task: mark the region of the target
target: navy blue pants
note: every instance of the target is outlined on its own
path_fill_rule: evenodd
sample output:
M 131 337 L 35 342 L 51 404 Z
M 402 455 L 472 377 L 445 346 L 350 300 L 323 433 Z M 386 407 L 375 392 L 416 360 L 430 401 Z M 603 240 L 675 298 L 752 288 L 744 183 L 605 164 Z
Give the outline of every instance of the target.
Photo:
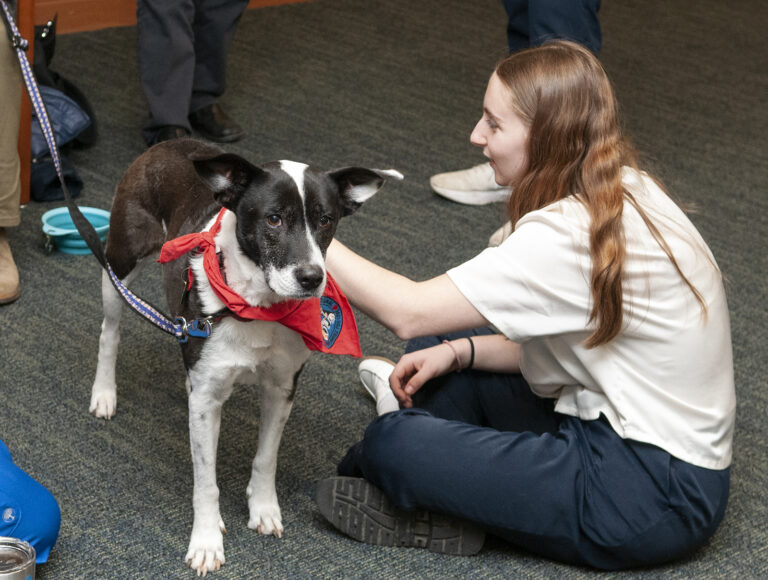
M 160 126 L 175 125 L 191 129 L 187 118 L 190 113 L 216 102 L 225 91 L 227 55 L 240 18 L 247 6 L 249 0 L 137 0 L 138 55 L 141 85 L 150 110 L 150 120 L 143 130 L 145 138 L 150 138 Z
M 49 491 L 15 464 L 7 447 L 0 440 L 0 536 L 14 537 L 28 542 L 36 549 L 36 563 L 46 563 L 50 551 L 57 539 L 60 525 L 60 512 L 58 504 Z
M 502 0 L 508 16 L 507 35 L 510 53 L 531 46 L 537 46 L 549 40 L 562 39 L 578 42 L 589 48 L 594 54 L 599 55 L 601 48 L 601 30 L 597 14 L 602 0 Z
M 425 509 L 474 521 L 507 541 L 541 555 L 567 563 L 614 569 L 659 563 L 684 556 L 704 544 L 711 537 L 724 514 L 729 488 L 729 469 L 718 471 L 691 466 L 654 446 L 620 438 L 605 420 L 586 421 L 555 413 L 552 401 L 535 397 L 522 376 L 468 371 L 446 375 L 425 385 L 413 401 L 419 407 L 379 416 L 367 429 L 363 440 L 351 448 L 338 467 L 340 475 L 366 478 L 381 489 L 393 504 L 403 509 Z M 408 350 L 418 350 L 468 333 L 411 341 Z

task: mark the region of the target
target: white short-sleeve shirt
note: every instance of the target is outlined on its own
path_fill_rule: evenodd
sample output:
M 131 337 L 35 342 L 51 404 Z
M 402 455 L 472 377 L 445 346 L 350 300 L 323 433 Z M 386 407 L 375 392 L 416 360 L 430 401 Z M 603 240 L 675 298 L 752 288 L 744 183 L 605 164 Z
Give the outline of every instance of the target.
M 711 469 L 724 469 L 731 463 L 735 400 L 729 316 L 721 276 L 713 257 L 697 230 L 675 203 L 646 175 L 624 168 L 624 184 L 659 229 L 685 275 L 704 298 L 708 311 L 704 317 L 697 301 L 635 209 L 627 201 L 623 214 L 627 253 L 624 271 L 624 324 L 621 333 L 609 343 L 588 350 L 583 344 L 594 328 L 587 324 L 592 306 L 590 290 L 589 217 L 584 205 L 570 197 L 528 214 L 518 221 L 514 233 L 497 248 L 488 248 L 473 259 L 449 271 L 448 276 L 480 313 L 504 335 L 521 344 L 521 372 L 538 396 L 557 398 L 556 411 L 589 420 L 604 414 L 620 437 L 650 443 L 689 463 Z

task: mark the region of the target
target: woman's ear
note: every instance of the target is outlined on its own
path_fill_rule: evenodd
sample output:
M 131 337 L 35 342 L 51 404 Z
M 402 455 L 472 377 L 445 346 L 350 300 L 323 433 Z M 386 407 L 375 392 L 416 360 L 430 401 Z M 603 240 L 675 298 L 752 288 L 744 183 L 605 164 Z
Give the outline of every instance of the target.
M 393 169 L 383 170 L 358 167 L 348 167 L 328 172 L 328 176 L 337 184 L 341 198 L 343 209 L 343 217 L 352 214 L 366 201 L 372 197 L 382 186 L 387 178 L 402 180 L 404 175 Z

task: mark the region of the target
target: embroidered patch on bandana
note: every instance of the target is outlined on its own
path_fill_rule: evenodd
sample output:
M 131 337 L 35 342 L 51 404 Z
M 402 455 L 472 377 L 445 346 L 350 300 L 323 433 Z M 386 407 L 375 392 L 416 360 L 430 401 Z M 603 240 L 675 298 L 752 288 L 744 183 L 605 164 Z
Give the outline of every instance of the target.
M 329 349 L 333 346 L 341 331 L 343 324 L 343 320 L 342 309 L 336 301 L 327 296 L 321 296 L 321 329 L 324 346 Z

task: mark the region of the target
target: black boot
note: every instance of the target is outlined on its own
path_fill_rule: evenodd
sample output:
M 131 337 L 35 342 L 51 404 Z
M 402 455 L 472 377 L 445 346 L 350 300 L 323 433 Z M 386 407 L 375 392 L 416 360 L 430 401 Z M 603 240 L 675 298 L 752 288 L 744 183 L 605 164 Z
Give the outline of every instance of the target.
M 211 141 L 218 142 L 233 142 L 242 138 L 245 134 L 242 128 L 230 117 L 225 113 L 218 103 L 214 103 L 198 110 L 189 115 L 189 120 L 192 127 L 197 132 L 203 137 Z

